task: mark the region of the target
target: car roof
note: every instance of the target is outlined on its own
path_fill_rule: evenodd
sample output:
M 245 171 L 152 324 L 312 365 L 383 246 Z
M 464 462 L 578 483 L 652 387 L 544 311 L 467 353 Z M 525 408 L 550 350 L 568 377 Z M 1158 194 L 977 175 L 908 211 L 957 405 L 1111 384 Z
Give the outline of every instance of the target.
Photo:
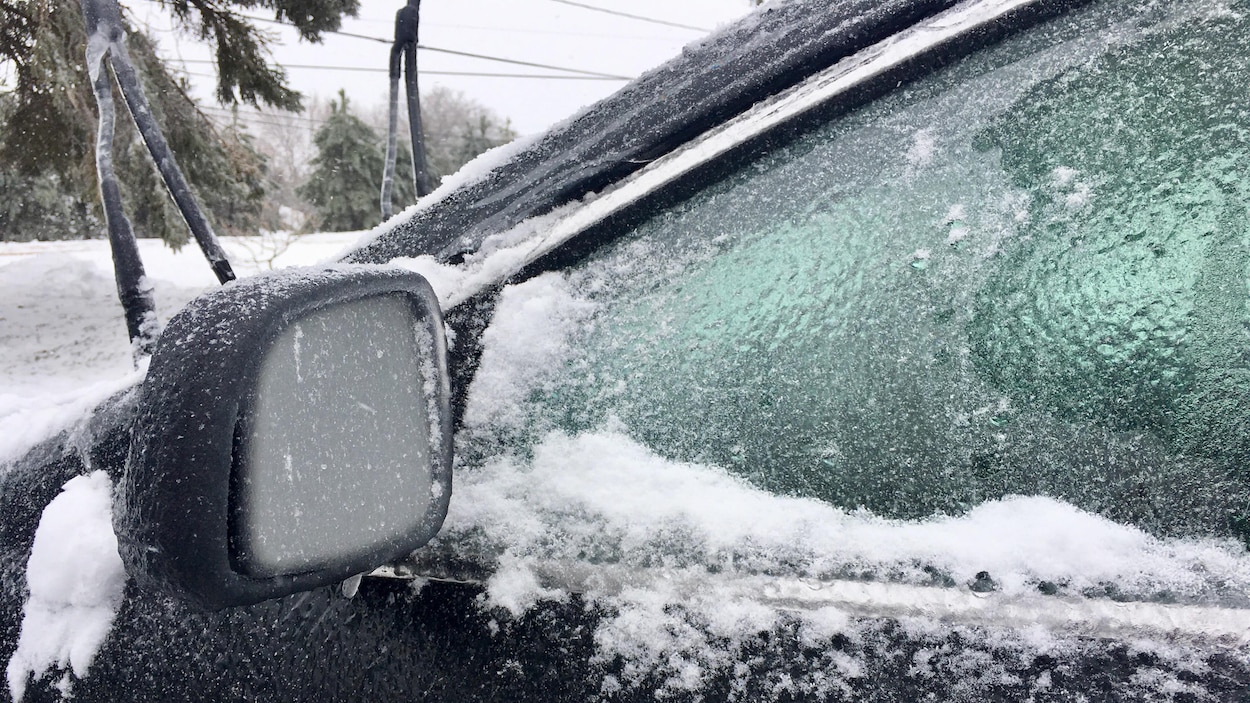
M 685 47 L 682 54 L 533 140 L 484 176 L 433 198 L 396 224 L 382 226 L 381 233 L 342 258 L 352 263 L 384 263 L 398 257 L 430 255 L 443 262 L 476 250 L 485 238 L 604 188 L 765 99 L 915 23 L 957 4 L 955 0 L 777 0 L 708 38 Z

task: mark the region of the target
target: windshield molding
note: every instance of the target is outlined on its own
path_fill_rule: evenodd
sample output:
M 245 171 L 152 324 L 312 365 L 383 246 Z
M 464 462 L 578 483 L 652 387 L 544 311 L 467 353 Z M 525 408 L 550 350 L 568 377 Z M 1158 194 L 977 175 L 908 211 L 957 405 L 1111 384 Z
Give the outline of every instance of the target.
M 469 258 L 459 269 L 459 285 L 445 294 L 444 309 L 449 309 L 467 301 L 506 280 L 593 227 L 704 166 L 779 127 L 785 125 L 947 43 L 989 27 L 1029 7 L 1042 4 L 1042 0 L 970 0 L 900 32 L 845 59 L 771 99 L 762 102 L 631 175 L 606 192 L 588 197 L 584 205 L 541 216 L 543 226 L 532 226 L 532 220 L 521 223 L 516 229 L 533 229 L 535 235 L 504 247 L 492 248 L 490 239 L 485 240 L 480 254 Z M 505 233 L 496 236 L 506 241 L 516 239 Z
M 810 612 L 832 607 L 853 617 L 906 619 L 910 618 L 933 619 L 956 625 L 1026 628 L 1040 625 L 1092 637 L 1123 638 L 1155 633 L 1188 639 L 1243 644 L 1250 642 L 1250 609 L 1225 604 L 1183 603 L 1037 594 L 1008 594 L 995 591 L 978 592 L 965 588 L 878 581 L 818 579 L 760 574 L 710 573 L 699 569 L 647 568 L 552 559 L 530 564 L 542 587 L 599 597 L 617 596 L 628 589 L 654 590 L 660 588 L 689 597 L 714 590 L 728 600 L 751 601 L 790 612 Z M 485 588 L 491 576 L 488 572 L 448 574 L 445 565 L 417 560 L 374 570 L 369 576 L 402 580 L 423 580 Z

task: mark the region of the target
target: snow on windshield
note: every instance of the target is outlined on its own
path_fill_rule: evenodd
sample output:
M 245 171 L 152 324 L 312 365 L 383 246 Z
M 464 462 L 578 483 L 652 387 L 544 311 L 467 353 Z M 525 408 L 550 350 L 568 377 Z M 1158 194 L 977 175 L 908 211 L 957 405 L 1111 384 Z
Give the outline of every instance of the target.
M 1198 152 L 1210 143 L 1201 120 L 1167 122 L 1178 134 L 1120 149 L 1091 148 L 1090 105 L 1149 135 L 1182 88 L 1162 87 L 1163 99 L 1137 100 L 1132 86 L 1167 73 L 1149 67 L 1179 57 L 1154 40 L 1180 33 L 1194 42 L 1185 59 L 1226 66 L 1241 34 L 1223 2 L 1182 7 L 1156 30 L 1131 22 L 1102 34 L 1109 4 L 1075 17 L 1064 42 L 954 69 L 946 93 L 924 84 L 804 141 L 790 155 L 772 154 L 652 219 L 570 272 L 552 273 L 502 289 L 457 445 L 457 486 L 437 550 L 494 564 L 482 608 L 503 617 L 525 616 L 543 602 L 579 596 L 604 615 L 594 634 L 599 658 L 612 672 L 603 690 L 660 683 L 669 691 L 699 691 L 712 680 L 747 681 L 753 649 L 791 639 L 824 654 L 823 666 L 776 675 L 768 694 L 827 695 L 850 691 L 888 649 L 886 630 L 910 641 L 908 677 L 953 677 L 971 697 L 1011 680 L 1040 694 L 1054 683 L 1045 670 L 1023 684 L 1004 660 L 1075 656 L 1114 636 L 1144 657 L 1118 692 L 1124 696 L 1210 694 L 1192 678 L 1209 674 L 1209 643 L 1245 662 L 1250 621 L 1250 561 L 1238 523 L 1247 487 L 1224 464 L 1240 456 L 1242 411 L 1207 414 L 1236 406 L 1240 386 L 1225 381 L 1199 399 L 1183 394 L 1238 356 L 1229 350 L 1244 319 L 1244 270 L 1207 254 L 1201 243 L 1215 236 L 1238 252 L 1239 233 L 1171 212 L 1239 212 L 1241 195 L 1223 198 L 1207 181 L 1242 184 L 1233 168 Z M 406 262 L 441 279 L 440 295 L 453 304 L 492 261 L 486 252 L 459 268 Z M 1229 428 L 1227 440 L 1197 448 L 1156 419 L 1151 402 L 1172 410 L 1175 420 Z M 531 244 L 507 236 L 493 257 L 512 261 Z M 1173 160 L 1208 165 L 1171 171 L 1171 191 L 1151 186 Z M 1110 46 L 1117 54 L 1116 74 L 1098 61 Z M 1196 16 L 1216 42 L 1183 25 Z M 556 221 L 527 226 L 537 242 Z M 1169 352 L 1190 327 L 1192 347 Z M 1215 78 L 1189 90 L 1220 92 Z M 1137 383 L 1148 365 L 1158 382 Z

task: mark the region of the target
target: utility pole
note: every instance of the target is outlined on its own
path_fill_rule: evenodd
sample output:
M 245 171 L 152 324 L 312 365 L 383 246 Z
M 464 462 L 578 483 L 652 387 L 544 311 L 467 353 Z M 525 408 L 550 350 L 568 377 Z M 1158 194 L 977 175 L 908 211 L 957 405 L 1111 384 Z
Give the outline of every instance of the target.
M 407 4 L 397 12 L 395 22 L 395 37 L 390 54 L 389 68 L 390 90 L 388 139 L 381 197 L 382 218 L 389 219 L 393 213 L 392 195 L 397 145 L 398 96 L 401 73 L 401 59 L 406 92 L 413 166 L 414 187 L 419 198 L 432 193 L 425 151 L 419 93 L 416 49 L 418 42 L 420 0 L 408 0 Z
M 132 227 L 122 207 L 120 186 L 113 168 L 112 158 L 115 115 L 110 69 L 121 91 L 130 114 L 174 201 L 218 279 L 223 284 L 235 278 L 227 257 L 196 201 L 155 120 L 125 46 L 125 33 L 117 0 L 81 0 L 88 38 L 86 60 L 99 113 L 96 153 L 96 164 L 119 296 L 124 309 L 136 365 L 153 351 L 159 331 L 151 288 L 147 281 Z

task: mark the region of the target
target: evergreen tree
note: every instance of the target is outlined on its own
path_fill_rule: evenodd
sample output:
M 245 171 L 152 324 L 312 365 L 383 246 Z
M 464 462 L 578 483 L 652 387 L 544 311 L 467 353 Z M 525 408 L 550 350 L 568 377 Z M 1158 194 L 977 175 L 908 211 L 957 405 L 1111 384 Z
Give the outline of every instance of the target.
M 352 114 L 346 96 L 340 91 L 339 100 L 331 103 L 331 114 L 314 136 L 317 155 L 312 162 L 314 168 L 297 191 L 298 195 L 313 206 L 314 212 L 309 226 L 330 231 L 358 230 L 372 226 L 380 220 L 380 193 L 385 155 L 385 118 L 380 111 L 370 116 L 378 130 Z M 436 181 L 452 173 L 486 150 L 509 142 L 516 136 L 507 120 L 502 121 L 490 110 L 457 92 L 440 87 L 422 95 L 422 111 L 426 132 L 426 148 L 432 175 Z M 396 212 L 416 201 L 412 172 L 412 157 L 405 124 L 400 124 L 393 198 Z
M 509 142 L 516 138 L 509 121 L 501 118 L 488 108 L 459 92 L 439 86 L 422 95 L 422 112 L 426 133 L 426 150 L 432 177 L 436 181 L 455 172 L 466 163 L 485 151 Z
M 21 240 L 87 239 L 97 236 L 103 229 L 103 224 L 92 210 L 89 203 L 67 196 L 59 177 L 51 173 L 35 176 L 23 175 L 12 169 L 0 169 L 0 191 L 4 197 L 0 199 L 0 241 Z
M 15 88 L 0 104 L 0 172 L 7 185 L 44 188 L 55 185 L 70 202 L 88 207 L 100 222 L 94 163 L 95 105 L 85 66 L 86 38 L 81 8 L 75 0 L 0 0 L 0 69 L 12 76 Z M 127 26 L 127 49 L 139 72 L 154 113 L 186 177 L 219 233 L 255 232 L 264 194 L 264 163 L 241 130 L 214 128 L 188 96 L 185 83 L 173 77 L 147 37 Z M 170 11 L 182 29 L 208 42 L 216 54 L 218 73 L 217 97 L 225 103 L 249 102 L 297 110 L 301 97 L 285 85 L 285 74 L 265 65 L 265 35 L 244 18 L 241 11 L 273 10 L 275 18 L 295 24 L 303 38 L 316 41 L 324 31 L 338 29 L 343 14 L 355 14 L 359 0 L 155 0 Z M 176 245 L 186 240 L 187 232 L 119 102 L 115 155 L 116 167 L 137 235 L 159 236 Z M 25 228 L 41 229 L 35 215 L 17 213 L 26 223 L 6 221 L 0 239 L 22 237 Z M 85 221 L 67 221 L 66 233 Z
M 351 113 L 346 95 L 340 90 L 338 102 L 331 102 L 331 115 L 315 134 L 314 141 L 318 152 L 312 163 L 313 169 L 307 182 L 297 190 L 315 208 L 314 227 L 330 231 L 343 231 L 364 229 L 377 223 L 380 218 L 379 201 L 384 161 L 384 139 L 363 121 Z M 404 159 L 404 151 L 400 150 L 397 160 L 396 199 L 401 202 L 412 202 L 411 155 Z

